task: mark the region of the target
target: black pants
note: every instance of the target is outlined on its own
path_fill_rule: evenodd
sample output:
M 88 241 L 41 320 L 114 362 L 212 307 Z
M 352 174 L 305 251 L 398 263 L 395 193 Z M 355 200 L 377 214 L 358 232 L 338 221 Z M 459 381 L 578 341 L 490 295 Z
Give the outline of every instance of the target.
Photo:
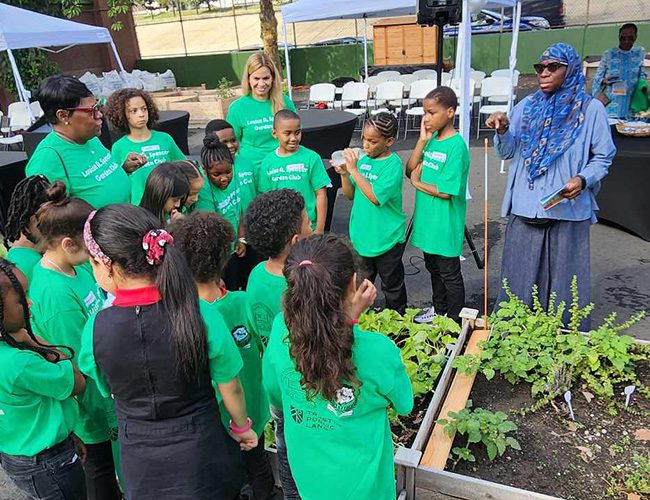
M 122 496 L 116 478 L 115 467 L 113 459 L 111 441 L 107 441 L 102 443 L 92 444 L 86 444 L 87 456 L 86 461 L 83 466 L 86 477 L 86 487 L 89 500 L 119 500 Z
M 402 258 L 405 247 L 405 243 L 401 243 L 396 245 L 388 251 L 381 255 L 374 257 L 361 257 L 359 273 L 361 279 L 367 279 L 373 283 L 378 273 L 382 282 L 382 290 L 385 296 L 386 302 L 386 307 L 398 311 L 401 315 L 405 311 L 407 303 L 407 294 L 404 279 L 404 267 L 402 262 Z
M 454 320 L 459 321 L 459 314 L 465 303 L 465 291 L 460 262 L 460 257 L 447 257 L 425 253 L 423 253 L 426 268 L 430 274 L 432 290 L 432 302 L 437 314 L 446 314 Z
M 247 246 L 245 257 L 238 257 L 234 252 L 231 256 L 224 271 L 223 280 L 227 290 L 234 291 L 245 290 L 247 286 L 248 278 L 252 270 L 257 264 L 263 260 L 263 257 L 251 247 Z
M 242 455 L 247 474 L 248 482 L 252 488 L 255 500 L 270 500 L 274 498 L 275 492 L 274 486 L 275 482 L 269 458 L 265 450 L 264 439 L 264 433 L 259 436 L 258 446 L 250 451 L 242 451 Z
M 324 228 L 325 231 L 330 231 L 331 225 L 333 218 L 334 208 L 338 190 L 342 185 L 341 179 L 340 175 L 335 172 L 334 168 L 328 168 L 327 171 L 329 177 L 331 181 L 331 187 L 328 187 L 326 192 L 327 194 L 327 213 L 326 220 Z

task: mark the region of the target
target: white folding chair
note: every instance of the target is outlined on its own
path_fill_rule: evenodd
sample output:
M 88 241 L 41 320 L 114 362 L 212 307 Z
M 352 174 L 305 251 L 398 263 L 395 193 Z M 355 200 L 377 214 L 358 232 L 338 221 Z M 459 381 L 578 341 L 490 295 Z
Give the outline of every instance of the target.
M 387 79 L 395 79 L 400 77 L 401 73 L 398 71 L 391 70 L 388 70 L 384 71 L 378 72 L 376 76 Z
M 476 84 L 477 89 L 480 89 L 482 81 L 486 78 L 486 73 L 482 71 L 477 71 L 475 70 L 470 72 L 470 78 L 474 80 Z
M 0 147 L 2 147 L 6 150 L 9 150 L 10 146 L 14 145 L 19 144 L 21 145 L 21 149 L 23 149 L 23 135 L 18 134 L 7 137 L 0 137 Z
M 377 87 L 374 101 L 375 107 L 369 112 L 373 115 L 382 112 L 387 112 L 390 110 L 386 107 L 379 108 L 378 106 L 382 104 L 387 103 L 395 107 L 397 112 L 400 114 L 404 99 L 403 95 L 404 89 L 404 84 L 399 81 L 388 81 L 380 83 Z
M 437 72 L 434 70 L 428 69 L 424 69 L 422 70 L 417 70 L 413 72 L 413 75 L 419 80 L 431 79 L 436 80 L 437 78 Z
M 442 73 L 441 82 L 443 86 L 448 86 L 452 79 L 452 74 L 447 72 L 444 72 Z
M 36 120 L 37 119 L 38 119 L 44 115 L 44 112 L 39 101 L 32 101 L 34 102 L 30 103 L 30 108 Z
M 508 95 L 508 92 L 511 92 L 511 83 L 509 78 L 490 77 L 483 80 L 481 88 L 477 124 L 477 138 L 478 140 L 481 129 L 481 117 L 485 115 L 489 115 L 496 112 L 502 112 L 506 113 L 508 108 L 507 104 L 483 104 L 484 100 L 489 100 L 490 97 Z
M 409 98 L 417 102 L 423 100 L 427 95 L 430 92 L 437 87 L 437 81 L 433 79 L 427 79 L 423 80 L 418 80 L 412 83 L 410 91 Z M 422 106 L 412 106 L 405 110 L 405 132 L 404 139 L 406 139 L 408 132 L 419 130 L 415 128 L 408 129 L 409 117 L 412 117 L 413 122 L 415 122 L 417 116 L 421 117 L 425 114 Z
M 397 81 L 401 81 L 404 85 L 404 91 L 409 94 L 412 83 L 418 80 L 416 76 L 412 74 L 405 74 L 400 76 L 394 79 Z
M 510 69 L 500 69 L 492 72 L 491 77 L 501 78 L 505 78 L 510 79 Z M 496 103 L 507 103 L 509 98 L 508 94 L 498 96 L 493 96 L 489 98 L 488 102 L 493 104 Z M 513 83 L 514 87 L 513 92 L 513 99 L 516 99 L 516 92 L 515 90 L 518 85 L 518 82 L 520 74 L 519 70 L 515 70 L 514 73 Z
M 16 131 L 26 129 L 30 127 L 32 122 L 28 110 L 28 105 L 25 103 L 20 101 L 9 104 L 7 110 L 7 114 L 8 122 L 7 126 L 3 127 L 1 131 L 4 134 L 11 134 Z
M 326 103 L 329 107 L 333 107 L 335 100 L 336 86 L 330 83 L 318 83 L 320 84 L 315 84 L 310 87 L 309 96 L 307 105 L 308 109 L 312 103 L 317 103 L 322 102 Z
M 369 89 L 367 83 L 349 82 L 343 86 L 341 100 L 335 102 L 335 107 L 338 103 L 339 108 L 354 114 L 359 118 L 361 116 L 363 121 L 362 126 L 365 121 L 367 110 L 366 108 L 354 108 L 350 107 L 356 102 L 364 103 L 368 101 Z

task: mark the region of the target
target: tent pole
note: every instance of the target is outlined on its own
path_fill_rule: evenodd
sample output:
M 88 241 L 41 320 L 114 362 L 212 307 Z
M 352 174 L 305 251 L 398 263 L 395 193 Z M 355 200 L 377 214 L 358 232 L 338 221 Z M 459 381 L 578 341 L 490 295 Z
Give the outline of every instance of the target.
M 513 90 L 515 87 L 514 81 L 515 79 L 515 72 L 517 61 L 517 51 L 519 32 L 519 28 L 521 17 L 521 0 L 518 0 L 516 4 L 513 8 L 513 14 L 514 22 L 512 39 L 509 62 L 510 77 Z M 512 92 L 509 94 L 508 107 L 508 114 L 511 110 L 513 105 L 513 97 Z
M 25 102 L 28 114 L 32 123 L 36 120 L 29 104 L 30 103 L 28 93 L 24 86 L 13 54 L 11 49 L 7 49 L 7 53 L 15 80 L 18 96 L 21 101 Z
M 289 53 L 288 45 L 287 40 L 287 29 L 286 22 L 283 18 L 283 36 L 284 40 L 285 62 L 287 79 L 289 98 L 292 99 L 292 92 L 291 73 Z
M 459 48 L 463 53 L 460 59 L 461 65 L 460 69 L 461 95 L 460 129 L 461 135 L 469 148 L 470 121 L 471 122 L 470 114 L 469 77 L 469 71 L 471 56 L 471 14 L 469 4 L 469 0 L 463 0 L 462 11 L 462 20 L 459 32 L 462 30 L 462 40 L 463 44 Z
M 116 47 L 111 37 L 110 43 L 111 49 L 112 47 L 113 54 L 119 68 L 120 72 L 125 72 L 125 69 L 122 62 Z
M 365 71 L 364 76 L 364 80 L 368 78 L 368 50 L 367 43 L 368 45 L 367 34 L 367 17 L 364 13 L 364 18 L 363 16 L 364 22 L 364 65 Z

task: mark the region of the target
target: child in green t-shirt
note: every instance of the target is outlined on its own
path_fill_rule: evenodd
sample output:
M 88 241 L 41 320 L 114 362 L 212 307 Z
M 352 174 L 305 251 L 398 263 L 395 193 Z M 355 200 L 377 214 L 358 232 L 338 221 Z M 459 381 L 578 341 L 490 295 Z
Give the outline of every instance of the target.
M 300 145 L 302 132 L 300 118 L 298 114 L 288 109 L 284 109 L 275 113 L 273 127 L 273 135 L 278 141 L 279 145 L 277 149 L 266 156 L 261 163 L 255 167 L 254 176 L 256 191 L 261 193 L 283 188 L 294 189 L 302 195 L 305 201 L 305 207 L 314 231 L 321 234 L 324 230 L 327 213 L 327 188 L 331 182 L 321 159 L 317 153 Z
M 361 330 L 356 323 L 359 312 L 373 303 L 374 296 L 357 287 L 354 252 L 345 238 L 328 233 L 302 239 L 291 248 L 284 267 L 288 287 L 283 300 L 284 313 L 276 317 L 263 362 L 263 382 L 272 406 L 281 409 L 285 415 L 284 429 L 291 470 L 301 498 L 323 500 L 347 498 L 387 500 L 395 498 L 395 476 L 392 438 L 388 417 L 388 407 L 401 415 L 409 414 L 413 407 L 412 387 L 398 349 L 386 335 Z M 371 284 L 365 281 L 366 290 L 374 290 Z
M 430 322 L 435 314 L 445 314 L 457 321 L 465 300 L 465 292 L 459 257 L 462 253 L 466 211 L 466 192 L 470 163 L 469 150 L 464 140 L 453 127 L 454 117 L 458 103 L 456 95 L 451 88 L 443 86 L 431 91 L 423 101 L 424 114 L 421 125 L 420 136 L 407 165 L 407 173 L 416 191 L 411 243 L 422 250 L 426 267 L 431 276 L 432 294 L 432 306 L 415 320 L 421 322 Z
M 373 283 L 378 273 L 381 278 L 386 307 L 402 313 L 406 310 L 407 300 L 402 257 L 405 248 L 406 230 L 406 216 L 402 209 L 403 166 L 399 157 L 390 150 L 395 141 L 398 128 L 398 121 L 391 113 L 380 113 L 367 120 L 363 130 L 363 146 L 365 155 L 359 157 L 355 150 L 345 149 L 345 164 L 333 166 L 341 176 L 343 193 L 348 199 L 353 200 L 349 225 L 350 238 L 361 259 L 359 274 Z
M 56 350 L 34 335 L 31 328 L 29 310 L 26 294 L 27 281 L 23 273 L 4 259 L 0 259 L 0 311 L 2 340 L 0 344 L 0 399 L 2 403 L 2 424 L 0 428 L 0 460 L 4 471 L 21 491 L 31 498 L 86 498 L 83 468 L 75 444 L 80 442 L 72 433 L 79 416 L 77 402 L 73 396 L 83 393 L 86 383 L 85 378 L 69 358 L 71 350 L 68 346 L 59 346 Z
M 264 448 L 264 429 L 270 418 L 268 401 L 262 386 L 261 359 L 261 343 L 249 323 L 246 310 L 247 300 L 246 291 L 228 291 L 219 285 L 230 254 L 230 248 L 235 235 L 232 226 L 221 216 L 213 212 L 199 211 L 191 214 L 186 218 L 174 224 L 172 231 L 175 243 L 184 254 L 198 288 L 199 298 L 223 317 L 224 321 L 238 348 L 244 364 L 239 376 L 245 395 L 247 412 L 253 423 L 252 428 L 259 437 L 258 446 L 252 450 L 241 452 L 247 470 L 249 483 L 253 489 L 254 497 L 263 499 L 272 498 L 274 493 L 274 480 L 269 460 Z M 220 401 L 223 425 L 228 429 L 229 415 Z
M 36 223 L 36 214 L 40 207 L 47 199 L 45 193 L 50 183 L 43 175 L 34 175 L 21 180 L 14 189 L 10 201 L 5 229 L 5 241 L 10 248 L 6 258 L 25 274 L 29 285 L 32 279 L 32 271 L 34 267 L 41 259 L 41 254 L 36 248 L 41 236 Z
M 112 158 L 130 175 L 131 187 L 131 203 L 138 205 L 141 200 L 147 178 L 154 168 L 161 163 L 182 160 L 186 158 L 171 136 L 166 133 L 152 129 L 159 117 L 159 112 L 150 94 L 140 89 L 132 88 L 126 88 L 115 91 L 107 101 L 106 114 L 111 124 L 116 130 L 125 135 L 114 143 L 111 150 Z
M 190 184 L 187 176 L 177 162 L 167 162 L 160 165 L 148 176 L 140 205 L 141 207 L 145 208 L 158 217 L 163 225 L 183 217 L 182 212 L 190 192 Z
M 33 279 L 29 289 L 29 295 L 32 302 L 31 313 L 34 328 L 38 335 L 51 344 L 70 346 L 74 351 L 76 361 L 81 344 L 82 333 L 87 320 L 102 309 L 106 297 L 87 267 L 88 255 L 83 239 L 84 224 L 93 209 L 88 203 L 80 199 L 67 196 L 65 184 L 61 181 L 55 181 L 46 191 L 48 201 L 42 205 L 37 213 L 37 224 L 42 236 L 41 245 L 44 251 L 41 261 L 33 269 Z M 111 440 L 116 437 L 117 424 L 112 399 L 101 395 L 95 383 L 89 380 L 83 393 L 78 397 L 80 418 L 74 428 L 74 432 L 86 446 L 88 451 L 85 466 L 88 491 L 105 491 L 108 498 L 119 499 L 121 494 L 115 476 Z

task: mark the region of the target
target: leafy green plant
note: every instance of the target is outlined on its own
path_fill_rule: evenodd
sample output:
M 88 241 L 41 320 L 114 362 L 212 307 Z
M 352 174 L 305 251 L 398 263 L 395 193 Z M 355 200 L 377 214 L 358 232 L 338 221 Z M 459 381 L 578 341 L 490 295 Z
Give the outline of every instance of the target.
M 633 455 L 632 462 L 613 466 L 608 475 L 608 484 L 607 495 L 613 497 L 620 497 L 629 493 L 635 493 L 638 495 L 645 495 L 650 494 L 650 455 Z
M 510 421 L 504 412 L 494 412 L 481 408 L 472 409 L 472 401 L 468 400 L 466 408 L 459 412 L 448 412 L 449 419 L 441 419 L 436 422 L 444 427 L 445 431 L 450 437 L 457 433 L 467 437 L 466 445 L 462 447 L 453 447 L 452 452 L 456 463 L 462 459 L 473 463 L 476 459 L 469 445 L 480 443 L 485 446 L 488 458 L 491 461 L 505 453 L 508 448 L 521 450 L 520 445 L 516 439 L 508 434 L 516 430 L 517 426 L 514 422 Z
M 431 391 L 445 363 L 447 345 L 455 341 L 460 330 L 458 324 L 451 319 L 444 316 L 436 316 L 431 324 L 420 324 L 413 321 L 419 313 L 420 309 L 407 309 L 403 316 L 393 310 L 385 309 L 380 312 L 371 311 L 363 314 L 359 319 L 359 326 L 363 329 L 377 332 L 390 336 L 400 349 L 407 373 L 412 383 L 415 398 L 425 395 Z
M 229 99 L 234 97 L 235 93 L 232 88 L 233 82 L 229 80 L 225 77 L 223 77 L 218 80 L 217 84 L 216 91 L 217 96 L 221 99 Z
M 645 317 L 645 312 L 639 312 L 623 323 L 616 325 L 616 313 L 611 314 L 603 324 L 585 336 L 578 331 L 580 323 L 588 317 L 593 308 L 592 304 L 580 308 L 575 276 L 571 284 L 572 298 L 568 311 L 570 319 L 566 329 L 562 319 L 567 306 L 563 301 L 556 305 L 553 295 L 546 311 L 541 307 L 536 287 L 533 288 L 533 306 L 529 307 L 510 291 L 505 280 L 504 286 L 509 298 L 492 317 L 493 330 L 490 339 L 483 343 L 480 356 L 458 356 L 453 365 L 465 373 L 480 370 L 487 379 L 491 379 L 498 373 L 512 384 L 523 382 L 531 383 L 531 395 L 539 400 L 531 409 L 537 409 L 572 387 L 578 385 L 603 398 L 613 398 L 615 386 L 623 384 L 635 384 L 641 394 L 650 395 L 648 388 L 642 385 L 635 374 L 635 362 L 648 359 L 648 351 L 634 344 L 634 338 L 620 333 Z

